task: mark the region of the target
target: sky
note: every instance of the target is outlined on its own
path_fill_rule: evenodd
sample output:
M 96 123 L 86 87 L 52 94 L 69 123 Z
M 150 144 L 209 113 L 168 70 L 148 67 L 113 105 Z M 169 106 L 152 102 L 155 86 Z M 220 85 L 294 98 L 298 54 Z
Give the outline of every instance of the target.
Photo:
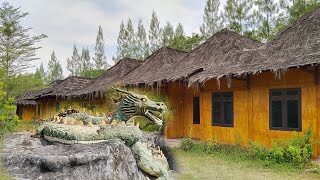
M 23 19 L 22 23 L 24 27 L 31 27 L 30 35 L 46 34 L 48 38 L 42 40 L 38 45 L 42 47 L 36 54 L 40 59 L 32 63 L 35 67 L 28 71 L 31 72 L 43 62 L 45 69 L 50 58 L 50 54 L 54 50 L 58 59 L 62 64 L 65 77 L 70 73 L 67 70 L 67 58 L 72 57 L 73 45 L 75 44 L 81 54 L 82 47 L 88 47 L 90 51 L 90 55 L 93 56 L 96 37 L 99 25 L 101 25 L 104 33 L 106 58 L 109 64 L 113 65 L 112 56 L 115 56 L 117 45 L 117 38 L 121 21 L 126 22 L 128 18 L 131 18 L 136 28 L 139 17 L 142 19 L 147 32 L 148 32 L 153 9 L 157 14 L 162 26 L 169 20 L 175 27 L 180 21 L 183 25 L 187 36 L 195 32 L 199 32 L 199 28 L 202 22 L 202 16 L 206 0 L 6 0 L 15 7 L 21 7 L 21 12 L 28 12 L 30 15 Z M 1 4 L 4 1 L 0 0 Z

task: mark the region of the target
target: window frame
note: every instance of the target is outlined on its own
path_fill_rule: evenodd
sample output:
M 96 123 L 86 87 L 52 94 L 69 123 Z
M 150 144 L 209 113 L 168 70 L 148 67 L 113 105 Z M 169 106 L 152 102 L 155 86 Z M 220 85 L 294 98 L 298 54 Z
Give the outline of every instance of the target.
M 282 88 L 280 89 L 270 89 L 269 92 L 269 130 L 291 131 L 295 131 L 300 132 L 302 131 L 302 107 L 301 93 L 301 88 Z M 298 102 L 298 128 L 294 128 L 288 127 L 288 117 L 287 108 L 288 110 L 287 101 L 289 100 L 297 100 Z M 282 127 L 272 127 L 272 101 L 274 100 L 281 100 L 282 104 Z M 277 97 L 272 96 L 272 92 L 282 92 L 282 95 Z M 289 91 L 297 91 L 298 94 L 296 95 L 287 95 L 288 90 Z
M 192 110 L 193 116 L 192 115 L 193 118 L 193 122 L 192 120 L 193 125 L 196 125 L 201 123 L 201 119 L 200 110 L 201 110 L 200 105 L 200 96 L 194 96 L 193 99 L 193 106 Z M 199 106 L 198 110 L 199 112 L 198 121 L 194 121 L 197 119 L 195 119 L 195 115 L 196 115 L 194 110 L 195 108 L 195 99 L 198 99 L 198 108 Z
M 212 126 L 227 127 L 234 127 L 234 97 L 233 92 L 212 92 L 211 96 L 211 100 L 212 104 L 211 105 L 212 112 L 211 116 L 212 122 L 211 121 Z M 224 96 L 226 94 L 231 94 L 232 109 L 231 113 L 231 124 L 225 124 L 225 121 L 224 116 L 225 118 L 224 111 L 224 102 L 229 101 L 227 97 L 226 99 Z M 220 102 L 220 119 L 221 119 L 219 123 L 214 122 L 214 102 Z M 217 98 L 213 98 L 216 96 L 214 95 L 218 95 L 221 97 Z

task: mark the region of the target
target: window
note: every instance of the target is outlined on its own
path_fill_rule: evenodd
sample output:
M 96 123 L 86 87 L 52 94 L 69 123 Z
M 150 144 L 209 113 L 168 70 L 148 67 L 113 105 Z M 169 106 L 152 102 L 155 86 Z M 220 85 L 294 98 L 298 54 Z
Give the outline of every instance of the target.
M 224 93 L 212 93 L 212 125 L 215 126 L 227 126 L 232 127 L 233 125 L 233 93 L 231 92 L 226 92 Z
M 200 98 L 198 97 L 193 97 L 193 124 L 200 124 Z
M 302 130 L 301 115 L 301 90 L 299 89 L 271 89 L 270 92 L 270 125 L 269 125 L 271 130 L 293 130 L 300 131 Z

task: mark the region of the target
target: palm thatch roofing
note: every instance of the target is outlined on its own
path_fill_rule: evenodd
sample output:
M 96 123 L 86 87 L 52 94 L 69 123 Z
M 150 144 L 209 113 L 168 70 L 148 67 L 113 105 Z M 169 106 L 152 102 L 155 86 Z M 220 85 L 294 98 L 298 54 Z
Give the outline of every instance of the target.
M 126 84 L 148 84 L 150 85 L 156 82 L 160 83 L 164 80 L 170 79 L 170 70 L 176 67 L 174 65 L 181 61 L 182 57 L 183 57 L 188 53 L 167 47 L 162 47 L 151 55 L 145 59 L 145 61 L 138 67 L 122 79 L 122 82 Z
M 82 97 L 95 96 L 103 96 L 104 92 L 109 88 L 110 88 L 120 82 L 122 78 L 139 66 L 141 63 L 141 61 L 134 59 L 128 58 L 124 58 L 118 62 L 99 77 L 86 87 L 77 91 L 73 92 L 68 95 L 73 96 L 78 96 Z
M 88 78 L 72 76 L 69 76 L 69 77 L 58 83 L 52 84 L 52 86 L 46 89 L 46 91 L 41 94 L 39 98 L 48 97 L 60 97 L 64 98 L 69 96 L 72 93 L 76 91 L 84 88 L 88 86 L 93 80 L 94 79 Z
M 272 40 L 263 45 L 242 36 L 241 38 L 238 34 L 233 35 L 240 38 L 235 42 L 228 42 L 228 45 L 225 44 L 224 38 L 220 39 L 221 40 L 217 45 L 222 47 L 227 46 L 236 46 L 244 42 L 244 46 L 240 46 L 234 50 L 228 50 L 230 48 L 222 48 L 218 54 L 215 53 L 209 54 L 211 48 L 213 48 L 211 51 L 218 50 L 219 47 L 211 47 L 210 49 L 210 42 L 205 43 L 186 56 L 179 67 L 176 71 L 176 75 L 172 79 L 174 80 L 183 77 L 188 77 L 189 84 L 195 84 L 202 83 L 214 78 L 218 79 L 224 76 L 230 81 L 232 76 L 245 76 L 248 74 L 254 74 L 269 70 L 275 73 L 278 78 L 281 72 L 285 72 L 288 68 L 309 65 L 315 65 L 320 63 L 320 7 L 319 7 L 298 19 L 276 35 Z M 212 39 L 224 32 L 229 34 L 229 39 L 232 32 L 226 30 L 222 30 L 209 39 L 214 46 L 216 40 Z M 212 58 L 212 64 L 206 64 L 202 62 Z M 191 70 L 186 70 L 188 66 L 192 67 Z M 199 63 L 201 65 L 195 65 Z
M 264 44 L 257 41 L 252 40 L 227 29 L 223 29 L 215 34 L 209 38 L 202 44 L 186 55 L 176 67 L 172 71 L 170 80 L 188 80 L 190 84 L 196 81 L 204 81 L 211 78 L 218 76 L 222 76 L 229 73 L 239 65 L 246 63 L 245 60 L 239 60 L 239 56 L 238 52 L 241 52 L 246 49 L 254 49 L 258 48 Z
M 315 65 L 320 63 L 320 6 L 314 10 L 302 16 L 276 35 L 273 39 L 260 48 L 256 50 L 252 50 L 247 53 L 247 57 L 250 61 L 250 65 L 242 67 L 242 70 L 239 70 L 235 73 L 240 74 L 249 72 L 250 73 L 256 73 L 267 70 L 271 70 L 277 74 L 282 71 L 284 71 L 288 68 L 292 67 L 296 67 L 308 65 Z
M 36 101 L 37 97 L 44 93 L 47 89 L 44 89 L 40 90 L 36 90 L 27 92 L 17 97 L 16 98 L 16 104 L 19 105 L 36 105 Z

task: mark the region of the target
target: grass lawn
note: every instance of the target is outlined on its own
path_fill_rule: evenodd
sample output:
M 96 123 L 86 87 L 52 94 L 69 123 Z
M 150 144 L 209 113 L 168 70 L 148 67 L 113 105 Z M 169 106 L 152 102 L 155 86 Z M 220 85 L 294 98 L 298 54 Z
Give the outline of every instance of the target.
M 236 157 L 233 155 L 230 156 L 218 154 L 213 154 L 209 155 L 204 153 L 197 153 L 188 151 L 186 152 L 179 149 L 172 149 L 172 154 L 175 159 L 177 172 L 173 174 L 176 179 L 242 179 L 252 179 L 256 180 L 263 179 L 320 179 L 320 175 L 315 173 L 306 172 L 302 169 L 295 168 L 289 165 L 283 165 L 268 167 L 257 161 Z

